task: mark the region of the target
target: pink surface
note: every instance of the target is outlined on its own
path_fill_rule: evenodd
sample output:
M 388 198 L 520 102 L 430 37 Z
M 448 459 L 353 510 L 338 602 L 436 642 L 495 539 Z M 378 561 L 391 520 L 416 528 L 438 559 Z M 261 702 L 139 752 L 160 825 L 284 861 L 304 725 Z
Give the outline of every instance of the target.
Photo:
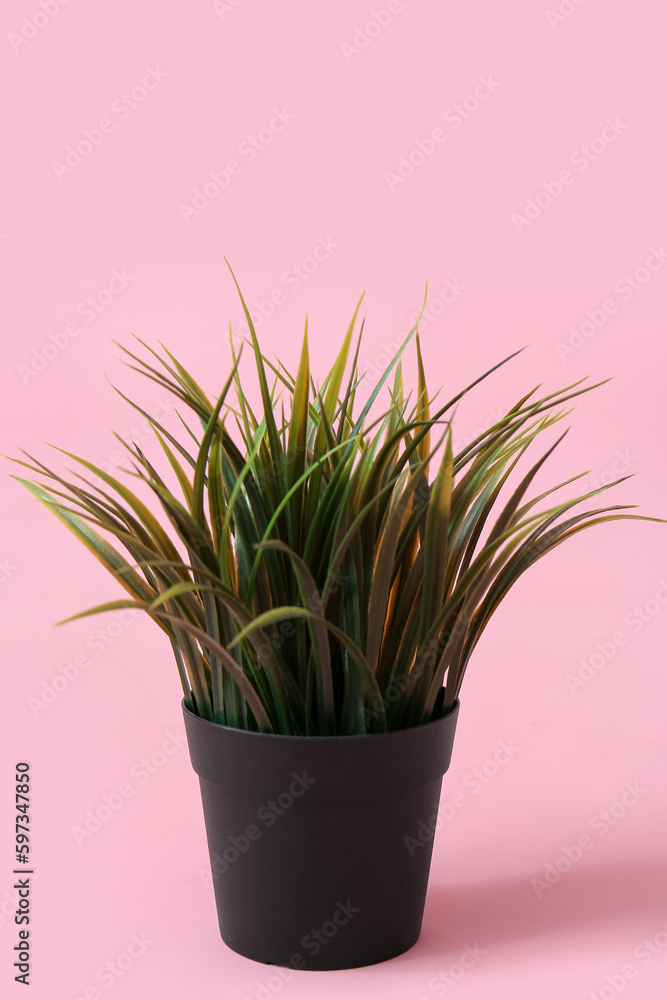
M 164 398 L 122 365 L 112 339 L 162 339 L 214 392 L 229 369 L 227 324 L 240 310 L 222 255 L 227 255 L 253 308 L 264 348 L 294 367 L 305 314 L 309 315 L 313 369 L 324 374 L 362 290 L 367 320 L 361 357 L 372 373 L 415 317 L 428 279 L 430 307 L 420 332 L 431 389 L 453 392 L 520 345 L 530 349 L 478 388 L 457 417 L 459 446 L 539 381 L 551 392 L 584 376 L 617 378 L 581 401 L 544 483 L 590 468 L 589 483 L 637 473 L 615 490 L 616 502 L 637 502 L 645 513 L 665 516 L 665 317 L 667 298 L 664 114 L 664 14 L 650 0 L 477 3 L 228 0 L 187 5 L 8 0 L 3 6 L 4 196 L 0 210 L 3 322 L 2 451 L 16 455 L 20 446 L 51 462 L 45 438 L 100 463 L 117 461 L 111 430 L 149 440 L 103 374 L 176 427 Z M 466 678 L 452 766 L 445 779 L 422 937 L 409 953 L 385 965 L 338 973 L 278 973 L 231 953 L 218 937 L 197 782 L 182 737 L 179 682 L 170 649 L 149 621 L 111 615 L 54 629 L 52 622 L 119 593 L 106 573 L 51 516 L 4 476 L 0 554 L 4 644 L 0 864 L 0 973 L 3 995 L 23 995 L 13 980 L 13 765 L 26 758 L 33 769 L 32 994 L 36 998 L 120 997 L 299 998 L 378 995 L 388 998 L 637 998 L 658 1000 L 667 983 L 667 924 L 665 748 L 666 527 L 638 522 L 597 527 L 550 554 L 518 584 L 480 642 Z M 118 807 L 91 837 L 76 832 L 107 795 Z M 56 678 L 69 675 L 49 704 L 37 705 Z

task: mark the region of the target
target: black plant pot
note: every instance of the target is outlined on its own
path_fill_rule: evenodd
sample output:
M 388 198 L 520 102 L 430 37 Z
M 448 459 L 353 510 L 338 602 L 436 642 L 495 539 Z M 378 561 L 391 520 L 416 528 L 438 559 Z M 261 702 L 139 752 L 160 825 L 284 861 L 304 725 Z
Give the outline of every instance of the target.
M 254 961 L 297 969 L 330 970 L 365 966 L 391 959 L 413 946 L 420 935 L 443 775 L 449 767 L 459 706 L 458 701 L 450 713 L 427 724 L 384 734 L 362 736 L 306 737 L 254 733 L 214 724 L 183 709 L 191 762 L 199 778 L 220 931 L 230 949 Z

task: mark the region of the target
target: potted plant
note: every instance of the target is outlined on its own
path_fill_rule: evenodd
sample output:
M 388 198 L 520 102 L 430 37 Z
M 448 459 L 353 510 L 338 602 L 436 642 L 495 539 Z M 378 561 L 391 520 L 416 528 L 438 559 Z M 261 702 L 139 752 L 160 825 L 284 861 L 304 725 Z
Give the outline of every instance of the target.
M 625 513 L 628 504 L 569 512 L 616 483 L 535 509 L 578 475 L 527 500 L 532 481 L 564 434 L 543 453 L 501 503 L 499 497 L 530 444 L 569 413 L 567 402 L 597 386 L 580 381 L 538 399 L 529 391 L 501 419 L 455 455 L 452 444 L 452 419 L 458 400 L 510 358 L 506 358 L 437 409 L 428 395 L 416 323 L 359 412 L 355 408 L 361 333 L 353 340 L 360 300 L 333 366 L 318 390 L 310 374 L 307 321 L 296 377 L 263 355 L 237 280 L 261 391 L 262 411 L 256 416 L 244 392 L 230 327 L 232 369 L 215 401 L 161 343 L 162 354 L 142 343 L 156 365 L 123 348 L 132 367 L 178 397 L 199 426 L 196 432 L 183 417 L 186 444 L 124 395 L 152 426 L 164 469 L 136 444 L 128 445 L 134 477 L 162 509 L 162 519 L 125 483 L 78 456 L 63 452 L 97 477 L 101 486 L 71 482 L 24 452 L 37 481 L 15 477 L 78 537 L 131 595 L 71 617 L 130 607 L 144 610 L 169 638 L 183 687 L 183 711 L 192 764 L 199 777 L 221 935 L 230 948 L 256 961 L 298 968 L 337 969 L 372 964 L 402 954 L 419 938 L 431 858 L 432 838 L 418 852 L 409 846 L 437 812 L 443 775 L 449 766 L 464 672 L 483 630 L 512 585 L 539 558 L 581 530 L 617 518 L 659 519 Z M 406 398 L 400 355 L 414 335 L 418 370 L 417 399 Z M 390 387 L 387 410 L 368 423 L 373 405 L 385 383 Z M 278 412 L 277 388 L 289 401 Z

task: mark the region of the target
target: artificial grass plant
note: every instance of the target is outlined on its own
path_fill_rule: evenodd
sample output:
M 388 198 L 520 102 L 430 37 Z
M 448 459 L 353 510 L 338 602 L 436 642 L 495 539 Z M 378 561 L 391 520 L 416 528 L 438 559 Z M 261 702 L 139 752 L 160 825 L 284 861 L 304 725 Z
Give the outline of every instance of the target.
M 571 509 L 629 477 L 537 511 L 536 506 L 586 471 L 527 499 L 532 481 L 563 435 L 539 457 L 501 504 L 498 497 L 531 443 L 570 412 L 565 403 L 597 386 L 582 380 L 535 400 L 539 386 L 519 399 L 506 415 L 455 455 L 452 445 L 452 416 L 459 399 L 519 351 L 502 360 L 436 410 L 427 389 L 417 331 L 419 319 L 358 413 L 355 404 L 362 325 L 352 351 L 359 302 L 336 359 L 318 391 L 310 371 L 307 322 L 296 376 L 263 355 L 246 304 L 234 278 L 245 311 L 263 406 L 256 417 L 244 393 L 230 327 L 232 368 L 214 401 L 161 343 L 162 354 L 139 341 L 157 362 L 157 367 L 123 347 L 130 366 L 175 395 L 196 419 L 201 431 L 194 433 L 184 419 L 186 445 L 122 393 L 124 399 L 148 421 L 173 475 L 169 486 L 137 444 L 123 444 L 132 456 L 133 471 L 123 470 L 159 501 L 165 517 L 161 522 L 126 483 L 70 452 L 63 452 L 101 480 L 102 486 L 67 480 L 25 452 L 29 462 L 14 459 L 42 478 L 35 481 L 15 477 L 56 515 L 118 580 L 132 598 L 108 602 L 67 619 L 127 607 L 143 609 L 170 638 L 188 708 L 201 717 L 231 727 L 273 733 L 315 736 L 379 733 L 423 724 L 448 712 L 457 701 L 467 664 L 496 608 L 519 577 L 542 556 L 583 529 L 615 519 L 661 520 L 622 512 L 634 505 L 605 506 L 568 516 Z M 417 401 L 406 398 L 400 355 L 414 335 L 418 370 Z M 365 425 L 372 406 L 386 383 L 390 402 L 382 416 Z M 277 387 L 290 399 L 278 415 Z

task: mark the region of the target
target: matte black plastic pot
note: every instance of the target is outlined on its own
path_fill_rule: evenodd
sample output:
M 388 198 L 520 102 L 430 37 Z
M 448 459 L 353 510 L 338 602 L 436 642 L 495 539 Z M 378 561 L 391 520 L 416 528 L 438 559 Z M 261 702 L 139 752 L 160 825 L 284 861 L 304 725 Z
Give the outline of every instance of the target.
M 458 701 L 449 714 L 428 724 L 384 734 L 362 736 L 306 737 L 253 733 L 211 723 L 183 708 L 191 762 L 199 778 L 221 937 L 232 950 L 254 961 L 299 969 L 326 970 L 360 967 L 388 960 L 408 950 L 418 940 L 421 929 L 443 775 L 449 767 L 459 707 Z

